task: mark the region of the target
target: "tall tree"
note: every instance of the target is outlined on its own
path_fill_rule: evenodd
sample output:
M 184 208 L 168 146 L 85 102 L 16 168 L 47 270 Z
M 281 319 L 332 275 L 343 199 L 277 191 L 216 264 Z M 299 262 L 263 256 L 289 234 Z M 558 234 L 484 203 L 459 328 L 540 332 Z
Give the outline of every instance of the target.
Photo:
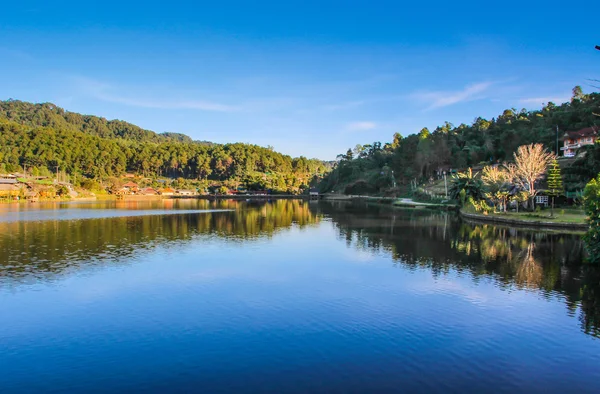
M 560 166 L 555 158 L 551 161 L 550 168 L 549 168 L 547 181 L 548 183 L 548 194 L 552 197 L 551 214 L 552 218 L 554 215 L 554 209 L 555 197 L 558 197 L 563 194 L 564 189 L 563 184 Z
M 487 191 L 485 196 L 494 201 L 496 206 L 500 206 L 501 210 L 506 212 L 506 202 L 509 196 L 509 192 L 511 179 L 510 174 L 505 167 L 495 166 L 487 166 L 483 169 L 481 177 L 485 185 Z
M 515 174 L 518 181 L 520 181 L 531 200 L 537 195 L 536 182 L 540 180 L 545 173 L 550 162 L 554 159 L 554 155 L 546 150 L 542 144 L 521 145 L 514 154 L 515 168 Z
M 399 132 L 395 132 L 393 136 L 392 148 L 395 149 L 399 147 L 403 137 L 402 136 Z

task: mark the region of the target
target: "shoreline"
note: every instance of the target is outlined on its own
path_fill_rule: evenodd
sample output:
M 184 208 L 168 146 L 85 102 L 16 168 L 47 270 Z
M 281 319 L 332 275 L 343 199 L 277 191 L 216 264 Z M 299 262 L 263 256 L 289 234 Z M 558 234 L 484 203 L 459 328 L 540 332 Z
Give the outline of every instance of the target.
M 181 196 L 177 196 L 148 196 L 151 197 L 161 197 L 167 199 L 200 199 L 217 200 L 221 199 L 252 200 L 275 199 L 304 199 L 308 200 L 312 198 L 308 195 L 203 195 Z M 317 200 L 316 197 L 312 199 Z M 138 197 L 144 197 L 143 195 Z
M 562 230 L 585 231 L 589 230 L 589 224 L 574 223 L 552 222 L 537 220 L 523 220 L 511 218 L 504 218 L 492 215 L 487 215 L 470 213 L 466 213 L 462 209 L 458 211 L 461 218 L 478 222 L 494 224 L 500 224 L 523 227 L 530 227 L 538 229 Z
M 386 197 L 367 196 L 359 195 L 322 195 L 322 199 L 326 201 L 360 201 L 369 202 L 392 206 L 398 208 L 419 208 L 440 209 L 452 211 L 457 211 L 458 207 L 454 205 L 435 203 L 418 202 L 408 198 Z
M 74 198 L 40 199 L 33 201 L 24 199 L 18 200 L 0 200 L 0 204 L 22 204 L 37 203 L 60 202 L 102 201 L 132 201 L 155 200 L 170 200 L 193 199 L 218 200 L 255 200 L 278 199 L 294 199 L 317 200 L 319 199 L 306 195 L 215 195 L 170 196 L 156 195 L 127 195 L 123 196 L 109 195 L 99 195 L 94 197 Z

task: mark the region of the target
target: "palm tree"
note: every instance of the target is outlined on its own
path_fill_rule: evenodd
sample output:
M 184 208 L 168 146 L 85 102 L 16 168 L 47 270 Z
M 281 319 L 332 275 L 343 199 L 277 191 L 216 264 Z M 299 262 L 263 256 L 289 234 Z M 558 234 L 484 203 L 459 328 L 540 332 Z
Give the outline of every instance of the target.
M 457 174 L 452 177 L 451 184 L 449 191 L 450 197 L 457 200 L 464 189 L 465 198 L 471 197 L 475 200 L 481 200 L 483 197 L 483 183 L 481 179 L 477 177 L 479 173 L 474 173 L 470 167 L 466 172 Z

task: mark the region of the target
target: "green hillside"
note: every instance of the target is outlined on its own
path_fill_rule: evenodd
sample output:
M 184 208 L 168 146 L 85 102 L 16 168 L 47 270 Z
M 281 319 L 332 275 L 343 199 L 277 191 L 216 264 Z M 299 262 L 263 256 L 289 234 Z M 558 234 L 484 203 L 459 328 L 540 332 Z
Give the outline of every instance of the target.
M 92 179 L 101 180 L 111 177 L 117 177 L 129 172 L 152 178 L 162 177 L 221 182 L 226 181 L 252 188 L 294 193 L 300 192 L 329 169 L 323 161 L 303 157 L 295 158 L 255 145 L 238 143 L 226 144 L 217 144 L 195 141 L 185 135 L 174 133 L 159 134 L 120 120 L 107 120 L 103 118 L 69 112 L 51 103 L 35 104 L 12 100 L 0 101 L 0 173 L 28 171 L 41 174 L 50 174 L 58 166 L 60 170 L 79 179 Z

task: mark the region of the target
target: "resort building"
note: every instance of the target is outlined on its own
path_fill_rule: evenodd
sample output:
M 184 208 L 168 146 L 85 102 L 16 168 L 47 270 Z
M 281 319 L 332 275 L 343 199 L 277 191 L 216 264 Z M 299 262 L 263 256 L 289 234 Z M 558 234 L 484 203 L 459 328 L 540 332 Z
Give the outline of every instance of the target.
M 147 187 L 141 190 L 141 194 L 146 195 L 158 195 L 158 191 L 151 187 Z
M 139 193 L 139 185 L 133 182 L 127 182 L 122 186 L 122 190 L 126 192 L 125 194 L 136 194 L 138 191 Z
M 576 131 L 567 131 L 564 136 L 563 148 L 559 148 L 564 152 L 563 155 L 565 157 L 574 157 L 576 154 L 578 149 L 584 146 L 589 145 L 593 145 L 598 139 L 598 132 L 599 128 L 597 126 L 593 126 Z
M 175 192 L 175 190 L 171 188 L 167 187 L 159 190 L 159 194 L 165 196 L 173 196 Z
M 177 190 L 176 193 L 176 195 L 185 196 L 192 196 L 196 194 L 196 192 L 192 190 Z
M 17 182 L 17 178 L 15 175 L 9 174 L 0 174 L 0 184 L 16 184 Z

